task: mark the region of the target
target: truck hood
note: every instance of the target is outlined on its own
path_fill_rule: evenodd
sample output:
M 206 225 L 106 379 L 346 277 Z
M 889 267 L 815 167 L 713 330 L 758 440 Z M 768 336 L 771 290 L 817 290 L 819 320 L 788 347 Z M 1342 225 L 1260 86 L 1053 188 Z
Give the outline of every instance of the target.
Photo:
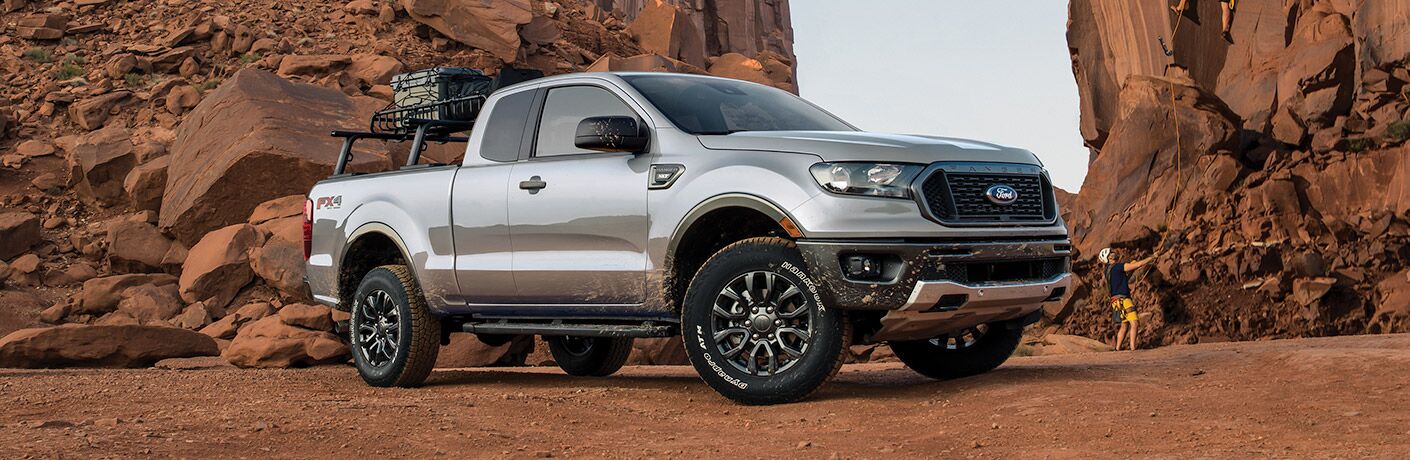
M 706 149 L 785 152 L 812 154 L 822 157 L 824 161 L 864 161 L 897 162 L 925 164 L 938 161 L 997 162 L 1042 165 L 1037 157 L 1027 150 L 962 139 L 928 136 L 842 131 L 749 131 L 723 135 L 706 135 L 697 137 Z

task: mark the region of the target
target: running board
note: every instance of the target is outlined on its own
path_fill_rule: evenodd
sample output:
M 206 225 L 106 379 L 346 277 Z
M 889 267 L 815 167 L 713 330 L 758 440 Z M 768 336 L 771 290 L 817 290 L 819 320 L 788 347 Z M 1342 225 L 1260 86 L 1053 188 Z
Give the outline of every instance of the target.
M 613 324 L 566 324 L 561 321 L 554 321 L 550 323 L 531 323 L 499 321 L 490 323 L 467 323 L 462 325 L 462 330 L 469 333 L 507 335 L 531 335 L 554 336 L 634 338 L 661 337 L 669 337 L 675 335 L 674 326 L 647 322 L 635 325 Z

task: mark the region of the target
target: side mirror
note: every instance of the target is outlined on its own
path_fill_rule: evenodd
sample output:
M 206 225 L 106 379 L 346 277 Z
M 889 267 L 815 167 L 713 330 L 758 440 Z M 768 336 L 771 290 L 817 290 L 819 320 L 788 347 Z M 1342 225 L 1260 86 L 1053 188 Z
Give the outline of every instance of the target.
M 650 137 L 634 117 L 624 116 L 602 116 L 586 118 L 579 123 L 575 135 L 575 146 L 582 149 L 611 152 L 628 152 L 639 153 L 647 147 Z

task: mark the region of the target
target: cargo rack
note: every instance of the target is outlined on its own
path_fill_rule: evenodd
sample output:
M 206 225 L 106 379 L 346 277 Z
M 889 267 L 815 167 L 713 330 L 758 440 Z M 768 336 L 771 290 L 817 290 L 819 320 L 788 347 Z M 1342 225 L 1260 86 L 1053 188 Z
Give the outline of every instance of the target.
M 455 134 L 471 130 L 489 95 L 501 88 L 542 77 L 543 72 L 504 65 L 490 82 L 485 79 L 478 71 L 463 69 L 437 67 L 394 76 L 394 87 L 426 87 L 426 92 L 413 94 L 408 105 L 398 105 L 402 98 L 398 97 L 384 109 L 374 113 L 366 131 L 333 130 L 331 136 L 343 139 L 341 150 L 333 172 L 334 177 L 345 174 L 347 166 L 351 161 L 353 144 L 360 139 L 368 139 L 413 142 L 407 161 L 402 169 L 418 167 L 418 162 L 426 142 L 449 143 L 466 143 L 470 138 Z M 467 81 L 475 85 L 475 94 L 467 95 L 450 80 L 467 77 L 471 73 Z M 432 87 L 437 93 L 427 95 Z
M 341 150 L 333 172 L 335 176 L 344 174 L 347 166 L 352 158 L 352 147 L 358 139 L 369 139 L 399 141 L 414 141 L 404 169 L 417 166 L 420 155 L 424 148 L 426 142 L 451 143 L 465 143 L 470 139 L 465 136 L 457 136 L 441 133 L 454 133 L 468 130 L 473 127 L 473 121 L 443 120 L 413 120 L 417 127 L 414 133 L 394 132 L 371 132 L 334 130 L 330 135 L 343 139 Z M 435 127 L 437 134 L 428 134 Z

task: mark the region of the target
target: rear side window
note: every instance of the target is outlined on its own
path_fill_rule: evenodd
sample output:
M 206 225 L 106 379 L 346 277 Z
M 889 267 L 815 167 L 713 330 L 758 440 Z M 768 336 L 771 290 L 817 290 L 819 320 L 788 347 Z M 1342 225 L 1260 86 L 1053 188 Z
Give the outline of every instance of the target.
M 601 153 L 577 148 L 574 142 L 578 124 L 585 118 L 600 116 L 627 116 L 636 117 L 635 112 L 613 93 L 602 88 L 591 86 L 569 86 L 550 89 L 546 98 L 537 137 L 535 157 L 592 153 Z
M 485 133 L 481 147 L 481 156 L 486 159 L 501 162 L 512 162 L 518 160 L 522 141 L 531 107 L 534 100 L 535 91 L 524 91 L 501 98 L 495 105 L 484 127 Z

